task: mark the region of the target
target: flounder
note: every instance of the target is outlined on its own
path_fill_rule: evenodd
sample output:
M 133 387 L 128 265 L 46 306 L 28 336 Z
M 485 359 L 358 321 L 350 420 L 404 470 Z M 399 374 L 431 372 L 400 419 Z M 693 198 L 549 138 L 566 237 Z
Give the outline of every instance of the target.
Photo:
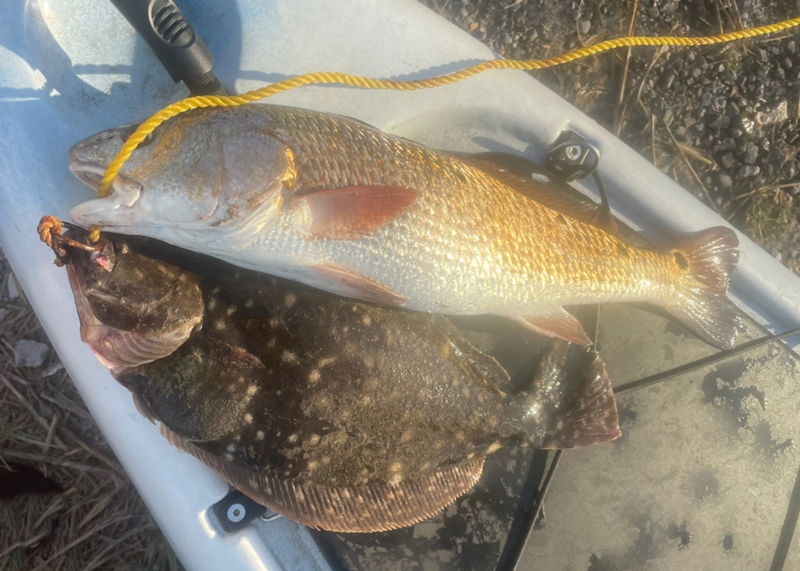
M 568 448 L 606 442 L 620 436 L 613 393 L 602 362 L 594 351 L 557 340 L 541 363 L 532 387 L 516 395 L 505 392 L 509 375 L 493 358 L 477 350 L 447 318 L 357 302 L 183 252 L 166 257 L 164 245 L 130 247 L 115 239 L 105 242 L 100 254 L 68 248 L 65 258 L 85 338 L 120 383 L 130 389 L 141 413 L 159 422 L 168 441 L 202 460 L 231 484 L 260 503 L 303 524 L 329 530 L 353 532 L 379 531 L 410 525 L 435 514 L 472 487 L 480 477 L 485 456 L 508 444 L 543 448 Z M 108 339 L 127 338 L 111 352 L 104 349 Z M 167 336 L 162 355 L 154 349 L 161 334 Z M 579 375 L 563 365 L 569 353 Z M 149 351 L 139 350 L 145 338 Z

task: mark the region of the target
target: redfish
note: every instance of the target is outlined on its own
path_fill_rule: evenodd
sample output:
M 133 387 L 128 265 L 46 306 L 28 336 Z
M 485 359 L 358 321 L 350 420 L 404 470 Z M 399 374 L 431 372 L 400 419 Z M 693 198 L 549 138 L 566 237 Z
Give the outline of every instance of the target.
M 199 458 L 235 487 L 274 510 L 306 525 L 337 531 L 379 531 L 410 525 L 442 510 L 480 478 L 485 457 L 503 446 L 518 445 L 542 448 L 568 448 L 611 441 L 620 435 L 614 396 L 603 363 L 594 351 L 561 341 L 542 359 L 531 388 L 516 394 L 505 392 L 509 379 L 505 370 L 491 357 L 475 349 L 447 318 L 364 304 L 252 272 L 184 252 L 166 254 L 164 245 L 128 245 L 103 238 L 104 251 L 99 254 L 68 248 L 60 260 L 68 266 L 82 328 L 91 332 L 84 337 L 98 353 L 108 336 L 146 336 L 152 344 L 161 332 L 169 336 L 165 355 L 155 360 L 134 348 L 128 355 L 123 349 L 104 358 L 116 379 L 130 390 L 141 413 L 162 423 L 162 433 L 175 445 Z M 196 324 L 175 348 L 174 314 L 181 313 L 179 321 Z M 102 307 L 85 298 L 103 291 Z M 176 296 L 175 284 L 183 284 L 190 294 Z M 114 263 L 99 263 L 110 249 Z M 139 275 L 147 277 L 147 287 L 140 291 Z M 199 308 L 194 299 L 197 289 L 203 293 Z
M 729 276 L 738 261 L 738 241 L 733 231 L 719 226 L 682 238 L 670 249 L 655 251 L 634 247 L 559 200 L 546 200 L 551 190 L 488 162 L 438 151 L 383 132 L 352 119 L 305 110 L 268 105 L 248 105 L 232 109 L 218 108 L 186 112 L 158 127 L 124 166 L 109 196 L 79 205 L 71 212 L 75 223 L 104 225 L 109 231 L 153 237 L 252 269 L 296 280 L 339 295 L 426 312 L 467 315 L 488 313 L 505 316 L 538 333 L 582 344 L 590 343 L 580 324 L 563 306 L 607 302 L 647 302 L 663 308 L 701 338 L 718 347 L 732 347 L 739 327 L 736 309 L 727 298 Z M 95 189 L 104 170 L 136 125 L 103 132 L 75 145 L 70 151 L 71 171 Z

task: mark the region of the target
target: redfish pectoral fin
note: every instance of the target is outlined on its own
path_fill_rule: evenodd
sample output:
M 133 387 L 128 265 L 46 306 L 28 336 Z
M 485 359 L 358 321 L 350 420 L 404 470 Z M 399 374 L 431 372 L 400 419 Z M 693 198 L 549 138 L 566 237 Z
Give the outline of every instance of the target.
M 542 431 L 541 441 L 534 444 L 536 448 L 551 449 L 564 449 L 599 444 L 621 437 L 614 393 L 603 362 L 595 351 L 587 348 L 578 350 L 582 353 L 576 358 L 574 349 L 562 340 L 555 339 L 550 341 L 543 357 L 538 366 L 530 393 L 532 400 L 538 403 Z M 576 362 L 568 363 L 569 358 Z
M 340 532 L 378 532 L 409 526 L 435 515 L 473 487 L 483 473 L 484 455 L 426 473 L 415 475 L 394 484 L 377 482 L 373 484 L 341 486 L 316 485 L 296 479 L 284 479 L 224 460 L 188 442 L 162 424 L 161 432 L 172 445 L 197 457 L 233 486 L 256 501 L 295 521 L 314 528 Z
M 516 320 L 522 326 L 540 335 L 547 337 L 556 337 L 581 345 L 591 345 L 592 343 L 578 320 L 561 307 L 541 314 L 520 318 Z
M 390 289 L 377 281 L 333 264 L 311 266 L 321 277 L 330 282 L 338 282 L 339 286 L 335 291 L 341 295 L 358 299 L 369 302 L 397 307 L 401 307 L 408 302 L 409 298 Z
M 715 347 L 728 350 L 733 347 L 737 336 L 742 327 L 737 308 L 727 297 L 731 271 L 735 269 L 739 256 L 737 235 L 726 227 L 715 227 L 692 235 L 684 239 L 670 252 L 678 266 L 686 275 L 677 291 L 678 296 L 674 303 L 663 305 L 664 309 L 702 339 Z
M 310 224 L 307 230 L 310 235 L 343 240 L 363 238 L 403 213 L 413 204 L 417 196 L 417 190 L 402 187 L 382 186 L 354 186 L 348 187 L 318 190 L 298 195 L 308 205 L 311 216 Z

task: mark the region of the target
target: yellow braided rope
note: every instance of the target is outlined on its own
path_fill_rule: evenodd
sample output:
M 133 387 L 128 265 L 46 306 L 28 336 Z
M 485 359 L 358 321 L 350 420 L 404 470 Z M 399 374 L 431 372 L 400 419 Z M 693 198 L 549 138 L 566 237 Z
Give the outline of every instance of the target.
M 208 107 L 234 107 L 257 101 L 303 85 L 335 83 L 367 89 L 409 91 L 451 84 L 491 69 L 538 70 L 562 64 L 624 46 L 696 46 L 718 44 L 751 37 L 780 32 L 800 25 L 800 17 L 775 24 L 708 37 L 626 37 L 609 40 L 545 60 L 515 60 L 499 59 L 487 61 L 453 73 L 427 79 L 406 81 L 397 81 L 369 78 L 343 73 L 308 73 L 237 96 L 200 96 L 184 99 L 161 110 L 146 121 L 131 135 L 105 171 L 98 193 L 100 199 L 108 195 L 113 180 L 141 142 L 163 122 L 179 114 L 192 109 Z M 94 227 L 90 237 L 96 239 L 99 235 L 99 227 Z

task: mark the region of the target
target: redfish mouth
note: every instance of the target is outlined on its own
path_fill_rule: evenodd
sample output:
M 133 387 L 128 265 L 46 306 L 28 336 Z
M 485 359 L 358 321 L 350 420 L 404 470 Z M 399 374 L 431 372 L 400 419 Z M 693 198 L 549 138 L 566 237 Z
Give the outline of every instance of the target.
M 75 177 L 83 183 L 96 191 L 98 191 L 102 181 L 105 169 L 97 165 L 76 160 L 70 157 L 70 170 Z
M 134 208 L 142 193 L 143 184 L 119 174 L 113 180 L 109 194 L 104 198 L 97 198 L 78 205 L 72 210 L 71 215 L 74 221 L 80 225 L 89 225 L 99 223 L 95 215 L 102 215 L 103 220 L 113 219 L 115 223 L 121 224 L 130 223 L 136 209 Z M 77 179 L 96 191 L 100 188 L 105 168 L 96 164 L 80 161 L 70 155 L 70 170 Z

